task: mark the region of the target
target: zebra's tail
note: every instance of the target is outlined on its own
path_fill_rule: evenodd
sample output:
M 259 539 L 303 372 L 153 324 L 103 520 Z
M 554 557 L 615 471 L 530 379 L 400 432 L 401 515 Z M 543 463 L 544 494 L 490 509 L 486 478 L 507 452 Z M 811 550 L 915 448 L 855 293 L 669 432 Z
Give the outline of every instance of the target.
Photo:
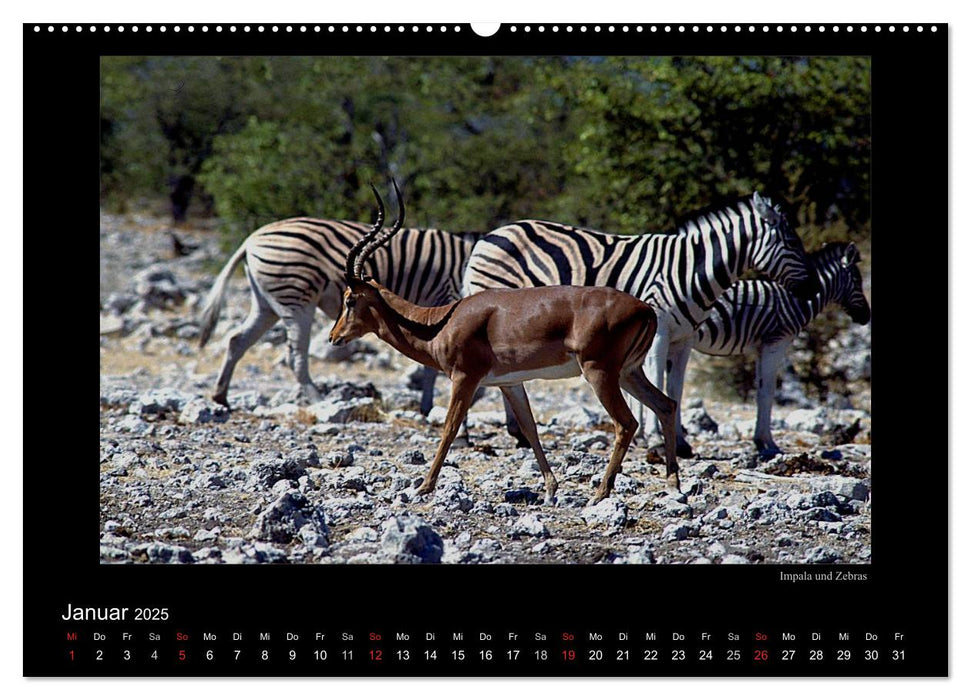
M 207 343 L 216 324 L 223 305 L 226 285 L 231 274 L 245 255 L 246 247 L 244 242 L 236 251 L 220 272 L 206 299 L 200 318 L 200 326 L 199 347 L 203 348 Z

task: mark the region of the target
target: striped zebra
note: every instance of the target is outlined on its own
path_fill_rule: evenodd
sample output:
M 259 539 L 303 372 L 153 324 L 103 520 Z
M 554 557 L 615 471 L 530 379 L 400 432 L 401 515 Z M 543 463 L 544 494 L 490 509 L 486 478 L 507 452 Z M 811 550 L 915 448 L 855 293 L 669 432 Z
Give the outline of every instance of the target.
M 800 299 L 773 282 L 758 280 L 740 281 L 717 300 L 710 314 L 696 330 L 691 347 L 705 354 L 723 356 L 756 352 L 757 421 L 754 436 L 755 445 L 764 458 L 782 452 L 771 437 L 771 413 L 778 371 L 793 340 L 830 303 L 838 303 L 856 324 L 867 324 L 871 318 L 870 306 L 864 294 L 862 276 L 858 267 L 861 258 L 856 246 L 850 244 L 829 244 L 809 255 L 818 280 L 819 291 L 808 299 Z M 686 363 L 676 360 L 671 363 L 668 379 L 669 395 L 680 403 L 680 392 L 684 377 L 674 375 Z
M 532 220 L 513 223 L 483 236 L 474 247 L 463 280 L 463 293 L 467 295 L 486 288 L 562 285 L 611 286 L 650 303 L 658 312 L 659 326 L 647 360 L 647 376 L 657 387 L 664 387 L 665 366 L 670 356 L 682 357 L 682 348 L 691 346 L 697 326 L 706 318 L 718 298 L 748 269 L 757 269 L 802 297 L 813 292 L 813 279 L 802 243 L 780 208 L 756 193 L 719 207 L 712 207 L 691 216 L 669 233 L 632 236 L 616 235 L 550 222 Z M 518 428 L 507 406 L 507 423 L 511 434 L 520 439 Z M 690 445 L 679 439 L 678 456 L 691 456 Z M 658 432 L 657 419 L 653 419 L 653 433 Z M 640 431 L 644 430 L 642 409 Z
M 308 353 L 312 322 L 317 308 L 333 320 L 339 316 L 344 288 L 344 265 L 348 251 L 371 227 L 362 223 L 301 217 L 274 222 L 254 231 L 236 251 L 219 274 L 205 302 L 201 318 L 200 348 L 206 345 L 216 324 L 224 299 L 227 282 L 236 266 L 244 259 L 251 297 L 250 311 L 242 325 L 232 331 L 213 397 L 215 401 L 228 406 L 227 393 L 235 366 L 247 350 L 280 318 L 285 324 L 288 344 L 288 362 L 305 396 L 313 402 L 321 398 L 309 375 Z M 455 234 L 435 229 L 402 229 L 389 246 L 379 249 L 368 262 L 366 273 L 409 301 L 424 306 L 443 305 L 460 298 L 462 272 L 475 240 L 474 234 Z M 427 369 L 423 378 L 422 412 L 427 414 L 432 406 L 435 372 Z

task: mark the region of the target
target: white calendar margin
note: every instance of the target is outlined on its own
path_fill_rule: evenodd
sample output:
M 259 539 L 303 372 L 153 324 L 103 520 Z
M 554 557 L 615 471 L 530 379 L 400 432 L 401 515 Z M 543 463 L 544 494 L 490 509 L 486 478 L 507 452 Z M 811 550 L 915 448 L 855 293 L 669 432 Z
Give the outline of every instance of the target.
M 878 692 L 883 700 L 916 697 L 966 697 L 971 685 L 968 597 L 951 593 L 950 654 L 951 681 L 904 680 L 642 679 L 495 680 L 491 679 L 274 680 L 23 680 L 23 431 L 24 403 L 23 332 L 23 255 L 22 140 L 4 140 L 3 192 L 14 194 L 5 204 L 8 253 L 14 253 L 0 276 L 0 313 L 9 340 L 0 349 L 0 366 L 7 399 L 0 406 L 0 442 L 5 448 L 5 477 L 18 488 L 6 490 L 5 508 L 0 509 L 6 546 L 1 552 L 8 574 L 0 585 L 0 689 L 6 698 L 126 698 L 170 700 L 174 693 L 192 698 L 217 691 L 244 700 L 282 692 L 301 698 L 367 698 L 477 700 L 544 696 L 559 700 L 586 699 L 606 693 L 621 699 L 675 695 L 679 698 L 724 699 L 783 696 L 788 700 Z M 534 2 L 493 0 L 463 3 L 428 0 L 417 2 L 378 0 L 366 3 L 318 3 L 275 0 L 271 3 L 201 3 L 196 0 L 168 0 L 151 4 L 122 1 L 77 3 L 61 0 L 7 5 L 2 11 L 4 86 L 22 98 L 23 60 L 21 22 L 393 22 L 397 23 L 534 22 L 726 22 L 739 23 L 866 22 L 947 22 L 951 24 L 951 124 L 971 124 L 969 104 L 971 24 L 958 4 L 939 0 L 850 4 L 844 0 L 814 0 L 811 4 L 790 2 L 702 0 L 693 3 L 598 0 L 592 3 Z M 968 560 L 969 511 L 958 499 L 971 491 L 971 460 L 962 459 L 949 470 L 951 591 L 971 591 Z M 951 285 L 949 351 L 950 396 L 971 400 L 971 370 L 966 349 L 971 342 L 971 287 Z M 951 281 L 955 272 L 966 276 L 964 261 L 971 261 L 971 218 L 959 208 L 951 208 L 953 218 L 947 246 L 926 258 L 929 275 L 947 259 Z M 969 136 L 967 128 L 951 129 L 951 194 L 971 192 Z M 22 108 L 7 108 L 3 113 L 4 134 L 22 133 Z M 956 402 L 947 422 L 960 430 L 971 421 L 971 406 Z M 928 464 L 925 478 L 944 490 L 942 465 Z M 57 401 L 41 384 L 30 383 L 32 402 Z M 926 366 L 940 365 L 939 358 L 921 355 L 917 346 L 916 361 Z M 940 207 L 946 200 L 943 192 L 940 201 L 914 204 Z M 915 375 L 914 391 L 920 391 L 924 375 Z M 944 420 L 931 422 L 936 432 Z M 901 341 L 920 345 L 908 336 Z

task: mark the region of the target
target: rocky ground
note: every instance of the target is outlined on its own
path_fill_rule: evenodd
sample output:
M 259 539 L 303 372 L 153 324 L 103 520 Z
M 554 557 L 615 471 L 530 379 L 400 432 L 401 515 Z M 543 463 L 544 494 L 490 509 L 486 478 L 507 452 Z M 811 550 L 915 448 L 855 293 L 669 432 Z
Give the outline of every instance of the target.
M 618 478 L 613 496 L 592 508 L 586 505 L 604 470 L 612 441 L 609 419 L 583 380 L 535 382 L 528 387 L 541 439 L 560 484 L 556 504 L 544 503 L 542 477 L 530 451 L 516 448 L 503 427 L 499 392 L 492 391 L 470 413 L 471 447 L 453 447 L 432 497 L 416 497 L 415 490 L 434 455 L 448 391 L 447 380 L 439 380 L 435 411 L 427 419 L 419 414 L 416 366 L 377 341 L 356 344 L 353 354 L 338 361 L 327 344 L 323 317 L 312 347 L 312 370 L 324 397 L 319 403 L 301 406 L 284 362 L 284 331 L 274 327 L 238 365 L 229 396 L 231 412 L 208 400 L 225 347 L 219 343 L 249 308 L 245 279 L 232 279 L 216 341 L 200 352 L 194 313 L 228 255 L 219 252 L 214 228 L 198 227 L 176 231 L 183 242 L 200 246 L 187 257 L 175 257 L 166 222 L 145 216 L 101 216 L 101 560 L 106 563 L 866 563 L 870 560 L 869 328 L 854 328 L 839 337 L 831 349 L 833 364 L 843 365 L 859 390 L 815 406 L 791 375 L 779 390 L 787 404 L 775 407 L 774 438 L 787 453 L 768 461 L 759 461 L 749 438 L 754 424 L 754 404 L 701 398 L 700 383 L 692 387 L 691 376 L 701 376 L 707 359 L 693 360 L 700 374 L 690 374 L 684 418 L 697 458 L 681 460 L 682 494 L 665 489 L 662 467 L 651 460 L 643 444 L 633 447 Z

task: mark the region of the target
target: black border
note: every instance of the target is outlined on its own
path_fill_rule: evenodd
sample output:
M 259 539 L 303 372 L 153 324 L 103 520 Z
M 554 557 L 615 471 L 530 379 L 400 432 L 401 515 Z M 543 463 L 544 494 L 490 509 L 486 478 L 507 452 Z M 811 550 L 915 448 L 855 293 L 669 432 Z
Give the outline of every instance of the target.
M 920 313 L 946 315 L 946 279 L 916 268 L 925 244 L 944 239 L 947 230 L 948 28 L 879 25 L 831 25 L 763 30 L 699 23 L 660 25 L 587 25 L 587 29 L 532 25 L 503 26 L 493 38 L 478 37 L 467 25 L 435 24 L 432 31 L 385 32 L 355 25 L 277 25 L 215 25 L 160 25 L 90 30 L 88 25 L 24 25 L 25 263 L 43 262 L 45 284 L 31 286 L 25 307 L 48 311 L 25 315 L 30 348 L 51 348 L 61 360 L 50 380 L 48 353 L 29 352 L 24 376 L 42 377 L 41 394 L 58 395 L 58 421 L 27 422 L 24 442 L 50 441 L 58 457 L 47 465 L 24 459 L 25 675 L 653 675 L 644 665 L 559 664 L 547 667 L 441 663 L 437 669 L 365 662 L 325 668 L 279 664 L 210 667 L 194 662 L 132 667 L 67 664 L 61 613 L 69 602 L 93 606 L 169 607 L 172 619 L 158 627 L 167 636 L 181 630 L 311 631 L 355 631 L 361 650 L 369 649 L 366 634 L 464 629 L 466 634 L 545 631 L 549 633 L 655 629 L 660 633 L 737 630 L 745 640 L 761 630 L 775 643 L 781 632 L 817 629 L 908 634 L 907 664 L 789 665 L 660 665 L 655 675 L 947 675 L 947 458 L 945 442 L 916 437 L 941 423 L 930 407 L 944 405 L 945 397 L 909 393 L 914 312 L 907 283 L 920 273 L 923 298 L 942 302 Z M 376 52 L 386 55 L 483 55 L 760 54 L 872 56 L 872 229 L 882 232 L 874 245 L 873 384 L 877 464 L 874 474 L 873 565 L 822 567 L 867 573 L 865 583 L 778 583 L 780 566 L 710 567 L 408 566 L 101 566 L 93 545 L 98 483 L 90 469 L 94 375 L 85 358 L 90 343 L 73 338 L 73 296 L 93 295 L 79 271 L 94 268 L 96 251 L 92 243 L 97 201 L 99 55 L 108 54 L 198 54 L 359 55 Z M 51 483 L 37 484 L 40 468 L 57 472 Z

